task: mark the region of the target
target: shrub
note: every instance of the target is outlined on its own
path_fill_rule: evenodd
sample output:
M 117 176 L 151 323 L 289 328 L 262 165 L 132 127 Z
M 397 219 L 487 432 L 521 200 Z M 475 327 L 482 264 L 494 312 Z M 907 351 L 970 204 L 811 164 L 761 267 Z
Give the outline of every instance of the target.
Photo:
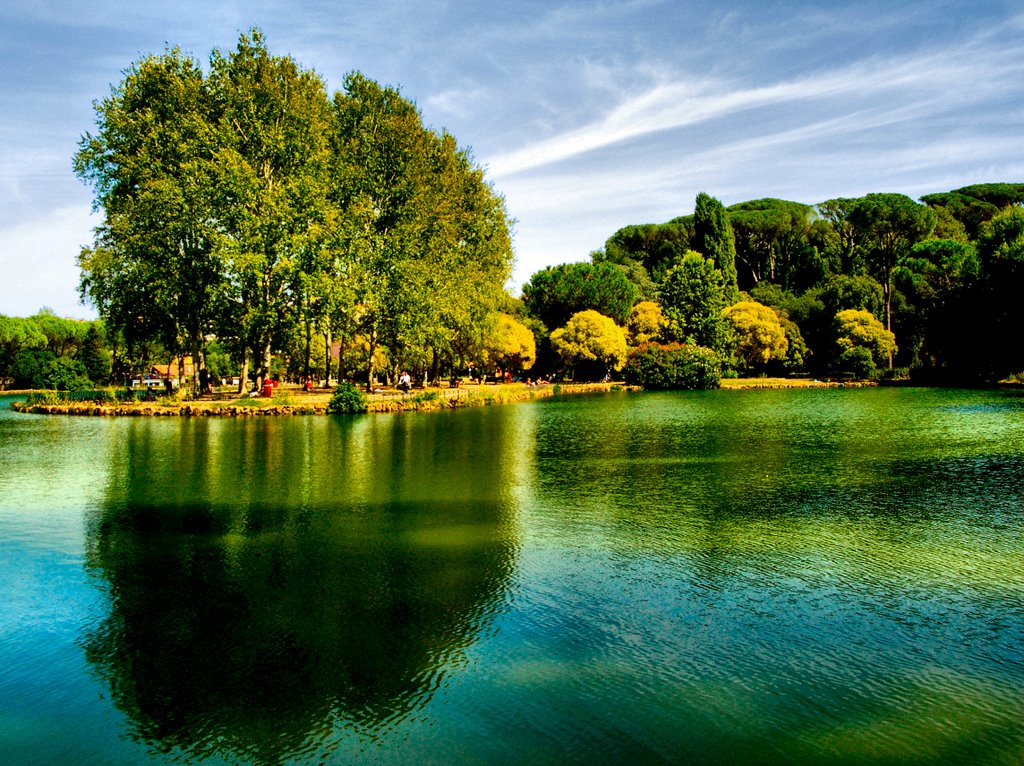
M 327 412 L 331 414 L 349 414 L 367 412 L 367 396 L 352 383 L 344 382 L 337 386 L 327 408 Z
M 703 347 L 672 343 L 668 344 L 648 343 L 640 346 L 631 353 L 624 369 L 624 378 L 628 383 L 641 385 L 650 390 L 662 390 L 681 389 L 692 390 L 718 388 L 722 374 L 720 357 L 713 350 Z
M 871 350 L 861 346 L 855 346 L 843 352 L 838 359 L 839 371 L 851 373 L 858 379 L 869 379 L 875 376 L 876 368 Z

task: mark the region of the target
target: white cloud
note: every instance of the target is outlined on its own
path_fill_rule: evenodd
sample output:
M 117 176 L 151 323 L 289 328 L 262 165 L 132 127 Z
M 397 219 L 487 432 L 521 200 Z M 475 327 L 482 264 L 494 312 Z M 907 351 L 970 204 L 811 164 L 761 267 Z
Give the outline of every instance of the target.
M 842 118 L 859 104 L 885 104 L 896 110 L 915 104 L 923 117 L 929 113 L 940 114 L 990 97 L 1024 75 L 1024 57 L 1021 50 L 986 50 L 983 40 L 973 40 L 956 50 L 889 58 L 877 57 L 840 69 L 762 86 L 746 87 L 738 83 L 710 77 L 680 77 L 674 81 L 654 83 L 642 92 L 625 95 L 618 104 L 597 120 L 489 159 L 488 166 L 493 177 L 501 178 L 564 161 L 626 141 L 716 121 L 754 108 L 807 108 L 809 102 L 825 106 Z
M 92 228 L 99 223 L 87 205 L 55 209 L 44 216 L 0 230 L 0 272 L 5 275 L 0 285 L 0 313 L 10 316 L 30 316 L 44 306 L 50 307 L 59 315 L 77 318 L 92 318 L 96 313 L 80 305 L 77 298 L 78 271 L 76 258 L 82 246 L 92 241 Z

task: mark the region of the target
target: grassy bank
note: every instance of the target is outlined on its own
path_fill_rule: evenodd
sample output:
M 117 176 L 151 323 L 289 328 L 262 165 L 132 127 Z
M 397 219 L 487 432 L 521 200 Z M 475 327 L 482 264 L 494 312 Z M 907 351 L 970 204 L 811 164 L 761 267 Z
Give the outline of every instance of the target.
M 308 392 L 298 387 L 282 387 L 271 397 L 241 397 L 225 395 L 220 398 L 202 398 L 191 400 L 160 396 L 150 401 L 60 401 L 54 392 L 32 392 L 41 395 L 38 401 L 15 402 L 11 407 L 17 411 L 40 414 L 153 417 L 168 416 L 218 416 L 229 417 L 326 414 L 333 389 L 316 389 Z M 505 385 L 465 385 L 458 388 L 427 388 L 405 393 L 392 389 L 383 389 L 367 395 L 369 412 L 378 413 L 423 411 L 503 404 L 561 395 L 574 395 L 621 390 L 640 390 L 620 383 L 562 383 L 531 387 L 518 383 Z M 722 389 L 778 389 L 856 387 L 878 385 L 870 381 L 826 381 L 811 379 L 776 378 L 737 378 L 720 380 Z
M 805 378 L 759 378 L 739 378 L 729 379 L 723 378 L 720 382 L 722 389 L 781 389 L 804 388 L 832 388 L 878 386 L 877 381 L 847 381 L 821 380 Z
M 308 392 L 300 388 L 282 387 L 271 397 L 243 397 L 203 398 L 185 401 L 171 397 L 158 397 L 151 401 L 109 402 L 85 401 L 57 401 L 55 397 L 44 397 L 39 401 L 15 402 L 11 407 L 20 412 L 67 415 L 157 417 L 166 416 L 221 416 L 228 417 L 253 416 L 326 414 L 333 390 L 321 389 Z M 632 388 L 616 383 L 591 383 L 587 384 L 554 384 L 532 387 L 521 384 L 497 385 L 469 385 L 457 388 L 430 388 L 404 393 L 391 388 L 368 394 L 368 412 L 386 412 L 423 411 L 503 404 L 561 395 L 574 395 Z

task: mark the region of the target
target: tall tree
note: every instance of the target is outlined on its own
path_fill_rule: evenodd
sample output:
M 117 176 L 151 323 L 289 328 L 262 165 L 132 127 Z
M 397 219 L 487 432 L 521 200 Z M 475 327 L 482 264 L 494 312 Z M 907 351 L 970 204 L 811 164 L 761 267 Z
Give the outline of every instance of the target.
M 328 158 L 327 132 L 329 105 L 324 84 L 315 72 L 303 70 L 292 58 L 271 56 L 258 29 L 240 38 L 237 48 L 226 56 L 216 51 L 212 57 L 209 85 L 218 116 L 218 212 L 229 239 L 227 251 L 228 285 L 245 344 L 257 353 L 257 381 L 267 376 L 274 342 L 296 318 L 294 301 L 300 251 L 310 244 L 310 225 L 323 217 L 323 176 Z
M 358 73 L 347 76 L 344 91 L 335 95 L 331 200 L 338 210 L 339 278 L 354 288 L 351 294 L 359 305 L 362 330 L 371 346 L 368 386 L 373 377 L 374 352 L 381 344 L 389 350 L 392 365 L 422 366 L 430 359 L 435 375 L 440 355 L 460 357 L 481 347 L 487 317 L 495 310 L 512 264 L 510 226 L 503 199 L 493 191 L 467 151 L 460 150 L 451 134 L 426 130 L 417 109 L 395 89 L 384 87 Z
M 575 314 L 581 311 L 592 309 L 621 323 L 625 321 L 634 303 L 637 290 L 618 265 L 605 261 L 594 263 L 581 262 L 564 264 L 548 267 L 532 275 L 530 280 L 522 286 L 523 300 L 528 310 L 550 328 L 562 326 Z
M 114 87 L 110 96 L 96 104 L 98 132 L 84 135 L 73 163 L 78 177 L 95 188 L 94 206 L 105 214 L 93 247 L 82 251 L 80 258 L 82 298 L 96 307 L 114 331 L 121 331 L 128 340 L 158 338 L 176 357 L 191 352 L 201 365 L 205 338 L 211 329 L 222 279 L 222 266 L 217 254 L 220 229 L 211 213 L 216 185 L 213 167 L 216 138 L 207 86 L 200 65 L 174 48 L 163 55 L 146 57 L 130 67 L 123 81 Z
M 693 223 L 694 228 L 693 249 L 712 260 L 718 270 L 722 273 L 727 302 L 732 303 L 739 298 L 739 290 L 737 284 L 736 251 L 733 231 L 729 221 L 729 216 L 721 202 L 702 191 L 697 195 Z
M 615 232 L 605 243 L 605 259 L 628 268 L 633 263 L 640 264 L 652 280 L 659 282 L 667 271 L 689 250 L 693 232 L 692 225 L 688 226 L 682 223 L 664 223 L 626 226 Z
M 883 287 L 885 329 L 892 331 L 892 311 L 895 271 L 903 259 L 909 256 L 911 248 L 930 234 L 935 224 L 935 212 L 902 194 L 869 194 L 856 202 L 849 213 L 848 220 L 857 232 L 858 243 L 864 254 L 869 270 Z M 892 367 L 891 357 L 888 365 Z
M 775 199 L 761 199 L 730 206 L 727 212 L 735 238 L 738 281 L 741 288 L 747 289 L 765 280 L 779 284 L 789 289 L 804 289 L 820 280 L 825 272 L 825 265 L 808 240 L 811 224 L 814 214 L 813 207 L 799 203 Z

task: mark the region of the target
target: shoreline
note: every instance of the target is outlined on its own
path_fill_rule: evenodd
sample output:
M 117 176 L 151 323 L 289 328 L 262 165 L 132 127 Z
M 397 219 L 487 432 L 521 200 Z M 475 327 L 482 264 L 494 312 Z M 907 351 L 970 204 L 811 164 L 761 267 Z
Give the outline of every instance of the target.
M 158 397 L 153 401 L 117 403 L 100 403 L 93 401 L 41 403 L 29 405 L 22 401 L 11 403 L 11 409 L 20 413 L 35 414 L 110 417 L 228 417 L 325 415 L 334 389 L 318 389 L 308 392 L 297 386 L 281 387 L 271 398 L 230 395 L 181 400 Z M 457 388 L 436 388 L 416 389 L 406 394 L 390 387 L 367 395 L 367 413 L 419 412 L 513 403 L 551 397 L 557 395 L 578 395 L 616 391 L 643 392 L 643 387 L 617 382 L 601 383 L 557 383 L 528 387 L 524 383 L 502 384 L 464 384 Z M 887 385 L 878 381 L 845 381 L 798 378 L 723 378 L 720 382 L 720 390 L 770 390 L 824 388 L 860 388 Z M 0 391 L 0 395 L 24 395 L 39 391 Z
M 202 398 L 186 401 L 170 401 L 159 398 L 153 402 L 99 403 L 93 401 L 28 404 L 15 401 L 10 407 L 16 412 L 33 414 L 114 417 L 227 417 L 325 415 L 334 389 L 319 389 L 307 392 L 298 387 L 281 387 L 273 397 Z M 641 391 L 640 387 L 611 382 L 607 383 L 565 383 L 528 387 L 524 384 L 468 385 L 457 388 L 426 388 L 404 393 L 391 389 L 367 394 L 367 414 L 441 410 L 512 403 L 563 395 L 576 395 L 614 391 Z M 32 392 L 3 392 L 7 395 Z

